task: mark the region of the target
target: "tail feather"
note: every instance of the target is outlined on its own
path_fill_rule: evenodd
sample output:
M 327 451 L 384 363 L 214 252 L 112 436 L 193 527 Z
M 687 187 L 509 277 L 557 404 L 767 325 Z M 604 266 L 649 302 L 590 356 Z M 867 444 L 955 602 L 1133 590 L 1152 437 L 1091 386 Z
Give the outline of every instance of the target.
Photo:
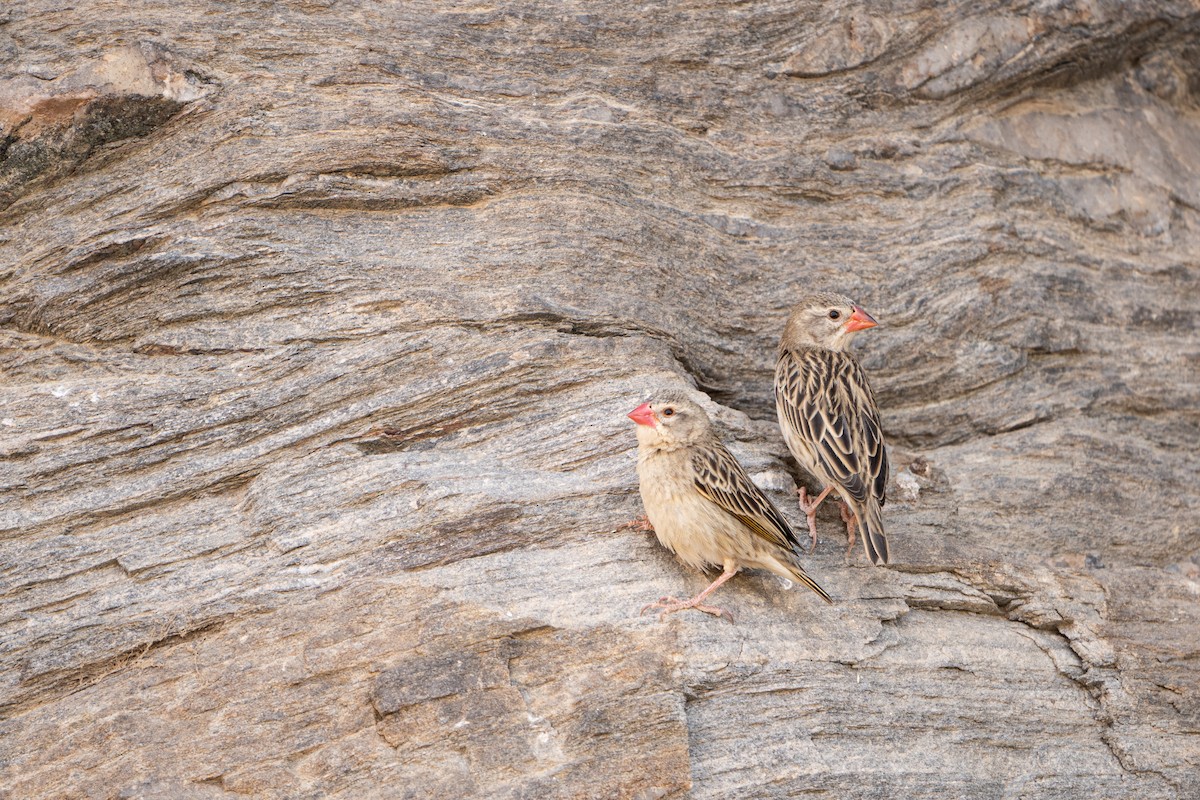
M 832 604 L 832 599 L 826 591 L 810 577 L 793 557 L 787 565 L 789 571 L 796 580 L 809 588 L 826 602 Z
M 880 565 L 888 563 L 889 557 L 888 543 L 884 530 L 881 506 L 874 498 L 869 498 L 863 508 L 856 510 L 859 521 L 859 533 L 862 538 L 867 555 L 873 564 Z

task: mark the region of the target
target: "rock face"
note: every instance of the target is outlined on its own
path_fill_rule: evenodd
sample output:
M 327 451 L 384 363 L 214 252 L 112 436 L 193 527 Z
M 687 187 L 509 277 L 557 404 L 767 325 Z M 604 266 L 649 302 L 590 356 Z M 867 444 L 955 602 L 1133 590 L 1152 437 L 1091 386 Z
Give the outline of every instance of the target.
M 0 798 L 435 797 L 1183 798 L 1200 796 L 1200 411 L 1200 6 L 1193 2 L 905 3 L 700 3 L 620 8 L 579 3 L 58 3 L 30 0 L 0 10 L 0 370 Z M 834 506 L 826 508 L 808 570 L 836 597 L 833 607 L 761 573 L 738 576 L 717 595 L 738 625 L 695 614 L 638 618 L 643 603 L 703 587 L 649 536 L 616 527 L 639 512 L 629 411 L 656 388 L 686 388 L 712 413 L 731 448 L 796 523 L 795 469 L 773 422 L 772 351 L 792 300 L 818 285 L 852 295 L 883 323 L 858 339 L 882 409 L 895 475 L 885 513 L 896 563 L 879 569 L 846 552 Z

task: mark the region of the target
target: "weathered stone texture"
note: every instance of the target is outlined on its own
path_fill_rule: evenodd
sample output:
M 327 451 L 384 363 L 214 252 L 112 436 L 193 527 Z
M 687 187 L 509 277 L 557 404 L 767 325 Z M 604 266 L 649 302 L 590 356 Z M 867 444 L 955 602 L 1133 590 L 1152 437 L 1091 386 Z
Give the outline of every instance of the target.
M 1200 411 L 1200 6 L 1196 2 L 591 4 L 56 2 L 22 0 L 0 11 L 0 798 L 469 797 L 1186 798 L 1200 796 Z M 826 511 L 809 569 L 837 600 L 830 608 L 766 575 L 742 575 L 720 590 L 737 626 L 696 615 L 639 619 L 643 603 L 703 587 L 647 535 L 615 528 L 638 512 L 629 410 L 661 386 L 690 388 L 737 454 L 794 521 L 794 468 L 776 431 L 770 385 L 775 343 L 791 302 L 810 285 L 851 294 L 883 323 L 859 339 L 894 451 L 887 518 L 896 564 L 877 570 L 846 554 L 835 509 Z

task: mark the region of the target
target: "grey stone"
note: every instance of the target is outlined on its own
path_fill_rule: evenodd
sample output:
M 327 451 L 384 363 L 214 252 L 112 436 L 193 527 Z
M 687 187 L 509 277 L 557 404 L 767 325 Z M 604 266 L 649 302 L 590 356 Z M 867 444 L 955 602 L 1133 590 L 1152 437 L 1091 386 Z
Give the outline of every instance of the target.
M 1200 147 L 1196 5 L 1183 2 L 1000 4 L 707 3 L 606 9 L 578 4 L 223 4 L 69 5 L 31 0 L 0 12 L 11 54 L 0 58 L 0 798 L 475 797 L 1183 798 L 1200 796 L 1200 492 L 1200 338 Z M 643 604 L 704 587 L 648 535 L 618 527 L 639 513 L 630 409 L 664 386 L 699 396 L 731 448 L 795 524 L 797 470 L 776 431 L 771 385 L 775 344 L 792 301 L 814 286 L 848 293 L 882 322 L 856 348 L 878 394 L 895 477 L 884 512 L 896 563 L 875 569 L 847 549 L 835 505 L 824 508 L 808 569 L 836 599 L 831 607 L 767 574 L 738 575 L 718 593 L 736 626 L 695 614 L 639 618 Z

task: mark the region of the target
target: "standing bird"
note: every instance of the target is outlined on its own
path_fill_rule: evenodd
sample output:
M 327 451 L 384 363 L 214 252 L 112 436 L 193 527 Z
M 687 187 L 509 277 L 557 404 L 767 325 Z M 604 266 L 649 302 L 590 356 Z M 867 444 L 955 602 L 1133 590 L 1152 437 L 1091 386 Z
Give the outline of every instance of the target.
M 782 335 L 777 354 L 775 389 L 778 418 L 785 442 L 796 460 L 824 486 L 824 490 L 810 503 L 803 487 L 799 490 L 800 508 L 805 512 L 814 546 L 816 539 L 815 511 L 830 492 L 835 490 L 843 499 L 842 517 L 846 523 L 851 551 L 854 546 L 854 524 L 858 524 L 867 557 L 876 565 L 888 562 L 888 546 L 881 515 L 888 475 L 888 463 L 876 401 L 862 369 L 848 349 L 855 333 L 878 325 L 874 318 L 846 297 L 833 293 L 817 293 L 805 298 L 793 308 Z
M 828 603 L 832 599 L 804 570 L 798 561 L 799 544 L 792 530 L 772 501 L 752 482 L 742 466 L 718 439 L 707 415 L 700 406 L 677 393 L 665 393 L 627 414 L 637 425 L 639 483 L 645 511 L 661 544 L 691 567 L 703 571 L 712 566 L 721 566 L 724 572 L 709 586 L 689 601 L 667 596 L 642 608 L 641 614 L 652 608 L 661 609 L 660 619 L 668 614 L 690 608 L 734 621 L 729 611 L 702 603 L 707 597 L 742 568 L 760 568 L 806 585 Z

